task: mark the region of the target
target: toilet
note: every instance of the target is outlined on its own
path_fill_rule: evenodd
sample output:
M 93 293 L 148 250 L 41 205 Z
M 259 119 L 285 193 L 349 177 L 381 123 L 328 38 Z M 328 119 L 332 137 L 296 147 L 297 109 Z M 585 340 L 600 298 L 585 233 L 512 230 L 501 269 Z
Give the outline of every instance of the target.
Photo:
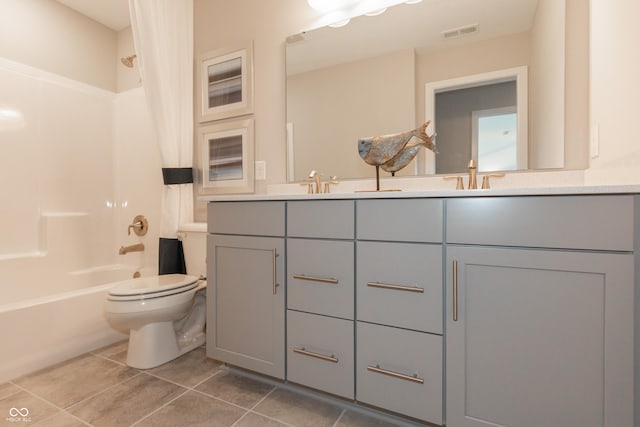
M 170 361 L 201 345 L 206 341 L 204 332 L 206 315 L 206 282 L 196 277 L 182 274 L 170 274 L 131 279 L 115 283 L 111 289 L 105 304 L 105 316 L 114 326 L 129 330 L 129 342 L 126 362 L 129 366 L 140 369 L 149 369 Z

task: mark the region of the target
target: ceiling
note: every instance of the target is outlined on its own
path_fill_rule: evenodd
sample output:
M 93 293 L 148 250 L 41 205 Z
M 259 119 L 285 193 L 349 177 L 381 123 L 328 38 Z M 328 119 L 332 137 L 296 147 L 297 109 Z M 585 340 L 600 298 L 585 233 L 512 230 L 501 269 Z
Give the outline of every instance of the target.
M 119 31 L 130 26 L 130 20 L 128 0 L 57 0 L 57 1 L 98 22 L 115 31 Z

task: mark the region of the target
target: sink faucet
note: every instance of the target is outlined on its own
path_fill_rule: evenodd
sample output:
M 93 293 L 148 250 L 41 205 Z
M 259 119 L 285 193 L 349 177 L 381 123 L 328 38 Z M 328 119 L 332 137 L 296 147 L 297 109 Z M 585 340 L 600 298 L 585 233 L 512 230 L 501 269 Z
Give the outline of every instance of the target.
M 121 246 L 119 250 L 119 255 L 124 255 L 128 253 L 129 252 L 144 251 L 144 244 L 140 243 L 128 246 Z
M 477 168 L 474 160 L 470 160 L 468 164 L 469 179 L 468 184 L 468 189 L 477 189 Z
M 318 194 L 321 192 L 321 188 L 320 175 L 316 170 L 313 170 L 309 173 L 308 178 L 316 180 L 315 181 L 315 193 Z

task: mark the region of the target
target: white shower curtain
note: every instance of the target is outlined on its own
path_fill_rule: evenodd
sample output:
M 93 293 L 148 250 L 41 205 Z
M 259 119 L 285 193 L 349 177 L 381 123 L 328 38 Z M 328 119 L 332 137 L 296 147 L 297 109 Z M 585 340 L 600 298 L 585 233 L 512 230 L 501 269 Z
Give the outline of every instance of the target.
M 193 160 L 193 0 L 129 0 L 132 29 L 139 68 L 149 108 L 156 130 L 164 167 L 192 167 Z M 180 224 L 193 221 L 193 196 L 191 183 L 178 185 L 165 185 L 163 191 L 160 237 L 175 238 Z

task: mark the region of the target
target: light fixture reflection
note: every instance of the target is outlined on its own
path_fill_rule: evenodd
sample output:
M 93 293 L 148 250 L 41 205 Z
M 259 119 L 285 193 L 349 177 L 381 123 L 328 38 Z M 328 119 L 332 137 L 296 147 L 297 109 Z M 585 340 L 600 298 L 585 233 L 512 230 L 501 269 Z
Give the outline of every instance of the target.
M 341 20 L 328 25 L 331 27 L 336 28 L 342 27 L 346 25 L 350 22 L 350 19 L 348 18 L 343 20 Z
M 353 0 L 308 0 L 309 6 L 318 11 L 322 12 L 326 12 L 339 9 L 353 2 Z
M 371 17 L 380 15 L 384 13 L 387 9 L 388 8 L 384 8 L 370 12 L 364 14 L 367 16 L 369 16 Z
M 25 119 L 22 113 L 18 110 L 13 108 L 0 106 L 0 131 L 14 131 L 19 130 L 25 127 Z

